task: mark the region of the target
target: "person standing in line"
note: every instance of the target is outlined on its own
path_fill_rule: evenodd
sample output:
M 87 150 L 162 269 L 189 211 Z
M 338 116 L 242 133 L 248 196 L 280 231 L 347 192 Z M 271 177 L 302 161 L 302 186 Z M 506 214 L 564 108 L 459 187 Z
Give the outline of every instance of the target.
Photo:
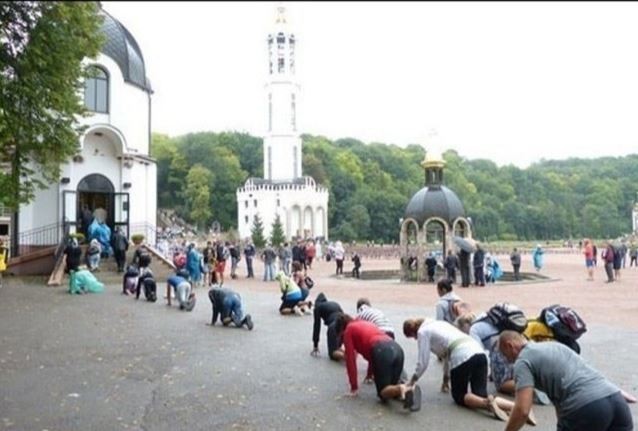
M 450 283 L 456 284 L 456 272 L 459 267 L 459 260 L 456 255 L 454 255 L 452 251 L 448 251 L 448 255 L 445 260 L 444 265 L 447 274 L 447 278 L 452 282 Z
M 224 282 L 224 276 L 226 261 L 229 255 L 228 248 L 224 244 L 223 240 L 218 240 L 215 249 L 216 253 L 215 278 L 216 283 L 220 286 L 222 286 Z
M 126 253 L 129 247 L 129 242 L 125 235 L 119 227 L 115 227 L 112 244 L 114 252 L 114 256 L 117 266 L 117 272 L 120 273 L 124 272 L 124 267 L 126 260 Z
M 515 249 L 514 247 L 513 251 L 510 256 L 510 260 L 513 268 L 514 277 L 515 281 L 520 281 L 521 277 L 520 276 L 521 256 L 516 247 Z
M 271 246 L 267 245 L 262 253 L 262 259 L 264 263 L 264 274 L 263 281 L 273 281 L 275 278 L 275 273 L 276 271 L 275 264 L 277 257 L 275 252 Z
M 214 249 L 212 245 L 211 241 L 207 241 L 206 246 L 203 251 L 203 282 L 205 286 L 210 286 L 212 283 L 212 279 L 211 272 L 212 274 L 211 264 L 214 259 Z
M 244 255 L 246 259 L 247 273 L 247 278 L 254 278 L 253 265 L 253 261 L 255 254 L 256 256 L 256 252 L 253 242 L 249 241 L 244 249 Z
M 532 408 L 534 388 L 545 392 L 556 408 L 557 420 L 557 430 L 562 431 L 633 431 L 633 421 L 628 402 L 636 402 L 636 398 L 621 390 L 583 360 L 583 358 L 561 343 L 551 342 L 536 343 L 528 341 L 523 335 L 513 331 L 506 330 L 501 333 L 498 344 L 500 351 L 509 362 L 514 364 L 515 397 L 514 406 L 505 429 L 507 431 L 516 431 L 521 429 L 525 423 Z
M 278 249 L 277 247 L 278 265 L 278 269 L 279 271 L 283 271 L 286 275 L 290 275 L 289 271 L 286 270 L 285 265 L 286 251 L 285 249 L 287 245 L 287 243 L 283 243 L 285 244 L 279 244 Z
M 202 258 L 200 254 L 197 250 L 194 243 L 190 243 L 187 249 L 187 262 L 186 266 L 188 273 L 189 271 L 190 278 L 193 287 L 198 287 L 201 283 L 202 278 L 201 267 L 202 266 L 201 261 Z

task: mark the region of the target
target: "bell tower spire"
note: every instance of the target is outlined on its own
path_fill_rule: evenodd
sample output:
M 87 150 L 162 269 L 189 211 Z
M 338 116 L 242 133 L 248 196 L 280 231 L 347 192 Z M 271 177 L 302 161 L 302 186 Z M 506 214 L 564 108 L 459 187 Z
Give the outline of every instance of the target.
M 296 37 L 290 30 L 285 7 L 281 4 L 277 9 L 277 14 L 273 30 L 268 36 L 267 41 L 269 65 L 266 87 L 267 109 L 266 132 L 264 138 L 264 179 L 275 181 L 286 181 L 293 180 L 302 176 L 302 166 L 301 141 L 298 131 L 297 112 L 299 99 L 300 87 L 296 80 L 295 56 L 296 50 Z

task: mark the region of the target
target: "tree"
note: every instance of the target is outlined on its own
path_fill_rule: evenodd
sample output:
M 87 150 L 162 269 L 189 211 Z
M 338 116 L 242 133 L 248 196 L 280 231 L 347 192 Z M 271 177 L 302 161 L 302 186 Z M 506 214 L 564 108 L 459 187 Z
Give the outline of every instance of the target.
M 279 214 L 277 214 L 274 221 L 272 225 L 270 240 L 270 245 L 274 247 L 284 243 L 286 239 L 285 235 Z
M 252 240 L 254 245 L 258 248 L 262 248 L 265 246 L 266 242 L 264 235 L 263 222 L 258 213 L 254 219 L 252 228 L 251 229 Z
M 189 171 L 186 178 L 186 189 L 185 191 L 186 205 L 189 210 L 190 217 L 200 229 L 205 226 L 211 218 L 210 195 L 209 185 L 212 180 L 212 173 L 200 164 L 195 164 Z
M 27 203 L 33 199 L 37 189 L 43 189 L 58 181 L 60 174 L 60 166 L 77 151 L 79 136 L 83 129 L 77 119 L 86 112 L 81 99 L 82 79 L 88 76 L 86 67 L 82 64 L 83 59 L 96 57 L 105 38 L 100 32 L 101 18 L 98 14 L 98 2 L 70 2 L 22 1 L 14 2 L 2 1 L 0 5 L 0 31 L 2 41 L 0 47 L 0 164 L 11 166 L 10 172 L 0 171 L 0 184 L 3 192 L 0 196 L 0 203 L 17 210 L 20 204 Z

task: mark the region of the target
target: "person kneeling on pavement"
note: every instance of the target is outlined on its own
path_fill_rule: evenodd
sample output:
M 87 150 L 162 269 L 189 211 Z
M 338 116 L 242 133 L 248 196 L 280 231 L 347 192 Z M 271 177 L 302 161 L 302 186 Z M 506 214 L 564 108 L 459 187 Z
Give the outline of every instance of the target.
M 238 328 L 245 325 L 249 330 L 253 330 L 253 323 L 250 313 L 244 316 L 241 298 L 239 294 L 231 289 L 214 286 L 208 293 L 212 306 L 212 314 L 211 327 L 215 324 L 219 315 L 221 315 L 221 321 L 224 326 L 228 326 L 232 322 Z
M 188 280 L 189 278 L 187 272 L 181 271 L 176 274 L 168 278 L 166 288 L 167 305 L 171 307 L 171 286 L 174 291 L 176 297 L 179 303 L 179 309 L 181 310 L 192 311 L 195 305 L 195 294 L 192 290 L 191 284 Z
M 280 288 L 282 295 L 282 301 L 279 312 L 284 315 L 293 313 L 298 315 L 309 314 L 311 313 L 310 309 L 312 305 L 311 301 L 306 301 L 307 294 L 307 290 L 303 290 L 293 281 L 291 277 L 286 276 L 283 271 L 279 271 L 275 277 L 275 280 L 279 282 Z

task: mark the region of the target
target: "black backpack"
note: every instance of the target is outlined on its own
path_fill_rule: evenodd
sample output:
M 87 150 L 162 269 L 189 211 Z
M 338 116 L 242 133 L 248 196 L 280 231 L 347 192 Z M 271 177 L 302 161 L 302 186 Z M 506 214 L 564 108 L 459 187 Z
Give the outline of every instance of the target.
M 157 298 L 157 294 L 156 283 L 154 279 L 150 277 L 147 277 L 143 279 L 144 294 L 148 302 L 156 302 Z
M 496 304 L 489 309 L 485 318 L 483 319 L 488 319 L 493 325 L 497 327 L 499 331 L 508 330 L 512 330 L 521 333 L 527 328 L 527 318 L 518 306 L 506 302 Z
M 216 255 L 217 261 L 225 261 L 224 249 L 224 245 L 222 244 L 218 244 L 216 248 Z
M 567 340 L 577 340 L 581 335 L 587 331 L 586 324 L 578 314 L 572 308 L 555 304 L 543 309 L 540 314 L 540 320 L 553 330 L 555 337 L 558 341 Z

